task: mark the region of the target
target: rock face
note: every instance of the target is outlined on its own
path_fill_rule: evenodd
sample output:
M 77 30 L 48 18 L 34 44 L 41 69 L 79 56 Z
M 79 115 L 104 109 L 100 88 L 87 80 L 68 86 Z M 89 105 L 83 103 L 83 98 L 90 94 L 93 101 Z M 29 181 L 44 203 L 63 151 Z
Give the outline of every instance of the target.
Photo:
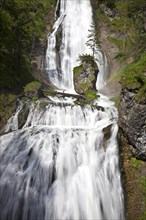
M 145 160 L 146 162 L 146 107 L 145 102 L 139 103 L 134 99 L 135 92 L 134 91 L 130 91 L 126 89 L 123 89 L 121 95 L 122 100 L 120 104 L 119 111 L 119 125 L 128 141 L 131 146 L 131 151 L 134 157 L 138 159 Z
M 32 74 L 34 78 L 35 79 L 41 82 L 46 88 L 50 88 L 51 86 L 51 85 L 48 79 L 45 74 L 45 56 L 47 45 L 47 36 L 49 32 L 50 34 L 54 21 L 55 5 L 54 5 L 49 13 L 45 16 L 44 21 L 45 19 L 46 28 L 44 32 L 44 35 L 37 41 L 35 41 L 31 55 L 31 56 Z

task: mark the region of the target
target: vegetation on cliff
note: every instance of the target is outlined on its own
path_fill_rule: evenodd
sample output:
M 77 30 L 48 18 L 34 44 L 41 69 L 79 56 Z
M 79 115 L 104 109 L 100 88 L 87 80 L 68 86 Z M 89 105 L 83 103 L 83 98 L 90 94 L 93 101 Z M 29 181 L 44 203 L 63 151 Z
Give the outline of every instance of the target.
M 23 93 L 23 87 L 25 86 L 24 90 L 24 94 L 35 101 L 38 97 L 38 88 L 35 87 L 38 86 L 38 82 L 34 82 L 33 70 L 32 66 L 33 56 L 35 56 L 35 50 L 41 39 L 45 39 L 45 32 L 46 24 L 45 17 L 52 9 L 56 2 L 56 0 L 8 0 L 0 2 L 0 20 L 1 24 L 0 31 L 0 93 L 0 132 L 2 132 L 2 128 L 6 123 L 9 117 L 15 112 L 17 105 L 17 100 Z M 33 82 L 27 86 L 25 85 L 30 82 Z
M 31 60 L 35 44 L 44 33 L 45 25 L 44 16 L 51 10 L 52 6 L 55 2 L 55 0 L 11 0 L 2 1 L 0 5 L 0 14 L 1 12 L 0 20 L 1 24 L 0 39 L 0 68 L 1 72 L 0 79 L 0 89 L 11 89 L 20 88 L 28 82 L 33 80 L 32 73 L 31 64 Z
M 134 62 L 130 64 L 126 67 L 120 71 L 116 77 L 120 77 L 121 79 L 122 88 L 130 91 L 134 91 L 134 98 L 135 98 L 137 102 L 142 102 L 146 101 L 146 53 L 144 53 L 139 60 Z
M 115 58 L 122 61 L 127 59 L 130 56 L 138 57 L 139 55 L 140 54 L 144 52 L 146 47 L 145 43 L 146 41 L 146 13 L 146 1 L 140 0 L 130 1 L 132 0 L 116 1 L 99 0 L 99 7 L 98 11 L 96 15 L 97 20 L 102 20 L 102 21 L 107 23 L 111 33 L 109 37 L 108 38 L 109 41 L 114 44 L 119 48 L 119 52 L 116 54 Z

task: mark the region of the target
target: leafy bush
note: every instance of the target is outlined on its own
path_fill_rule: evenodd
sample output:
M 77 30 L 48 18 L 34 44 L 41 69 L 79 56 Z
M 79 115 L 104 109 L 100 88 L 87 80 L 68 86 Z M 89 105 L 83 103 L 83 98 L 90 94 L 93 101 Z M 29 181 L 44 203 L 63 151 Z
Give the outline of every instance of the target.
M 89 90 L 85 92 L 85 96 L 87 99 L 87 100 L 91 101 L 99 97 L 97 94 L 97 92 L 93 90 Z

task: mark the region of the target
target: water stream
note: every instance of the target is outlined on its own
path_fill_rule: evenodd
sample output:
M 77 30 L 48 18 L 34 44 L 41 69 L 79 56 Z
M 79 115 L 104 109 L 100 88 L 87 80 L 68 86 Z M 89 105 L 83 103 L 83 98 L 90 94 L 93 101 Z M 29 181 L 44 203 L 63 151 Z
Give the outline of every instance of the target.
M 106 97 L 101 94 L 101 97 L 94 102 L 94 107 L 87 105 L 83 107 L 74 104 L 71 98 L 63 101 L 54 98 L 46 103 L 40 101 L 36 104 L 29 102 L 29 113 L 25 123 L 21 129 L 19 126 L 20 114 L 23 108 L 26 103 L 20 103 L 16 112 L 9 120 L 5 129 L 6 134 L 0 137 L 0 219 L 5 220 L 102 220 L 119 220 L 124 219 L 123 202 L 123 196 L 119 166 L 117 139 L 118 126 L 117 125 L 117 111 L 113 103 Z M 73 76 L 72 70 L 78 63 L 78 58 L 79 54 L 92 53 L 86 44 L 88 37 L 88 31 L 92 22 L 92 12 L 90 0 L 61 0 L 57 2 L 56 15 L 56 19 L 51 33 L 48 37 L 48 48 L 46 54 L 46 71 L 50 81 L 59 89 L 74 93 Z M 98 88 L 102 87 L 105 83 L 106 65 L 102 52 L 98 51 L 95 58 L 99 66 L 99 73 L 96 84 Z M 59 50 L 56 49 L 57 39 L 57 33 L 61 28 L 61 40 Z

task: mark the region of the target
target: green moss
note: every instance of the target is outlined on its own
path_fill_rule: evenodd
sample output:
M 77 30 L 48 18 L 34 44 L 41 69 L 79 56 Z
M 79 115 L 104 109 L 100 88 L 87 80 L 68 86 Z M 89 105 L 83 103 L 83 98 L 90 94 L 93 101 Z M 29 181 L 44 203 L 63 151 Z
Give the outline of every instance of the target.
M 119 2 L 119 1 L 115 3 L 116 10 L 120 15 L 127 16 L 128 14 L 128 4 L 125 2 Z
M 39 82 L 35 81 L 34 81 L 30 83 L 25 86 L 24 91 L 25 93 L 31 91 L 38 90 L 41 86 L 41 84 Z
M 132 167 L 136 169 L 140 169 L 141 167 L 141 162 L 135 158 L 133 157 L 132 156 L 131 161 Z
M 73 69 L 74 74 L 77 75 L 82 72 L 84 72 L 84 70 L 82 64 L 78 66 Z
M 82 106 L 86 105 L 86 102 L 82 100 L 77 100 L 73 102 L 75 103 L 74 104 Z
M 120 52 L 115 56 L 115 60 L 116 59 L 121 62 L 122 60 L 123 62 L 126 58 L 126 54 L 124 52 Z
M 90 84 L 89 80 L 85 80 L 87 81 L 84 83 L 79 84 L 80 88 L 84 91 L 86 91 L 88 88 Z
M 142 177 L 140 182 L 140 186 L 142 190 L 145 194 L 146 196 L 146 177 Z
M 52 90 L 45 90 L 47 91 L 43 91 L 43 94 L 46 96 L 54 96 L 58 93 L 56 91 Z
M 110 23 L 111 22 L 110 19 L 106 16 L 107 15 L 99 11 L 96 16 L 98 20 L 99 20 L 105 23 Z
M 143 209 L 143 213 L 139 216 L 138 220 L 145 220 L 146 218 L 145 219 L 146 215 L 146 177 L 144 172 L 143 172 L 145 169 L 144 162 L 136 159 L 137 158 L 132 157 L 130 161 L 131 161 L 131 164 L 134 170 L 134 173 L 136 173 L 137 177 L 136 176 L 138 183 L 138 189 L 140 192 L 142 196 L 141 200 L 142 198 L 142 200 L 145 204 L 145 209 Z
M 98 94 L 97 96 L 97 91 L 91 90 L 89 90 L 85 92 L 85 96 L 87 100 L 92 101 L 100 96 Z
M 131 75 L 129 72 L 129 74 L 125 76 L 126 75 L 123 76 L 122 81 L 123 86 L 131 90 L 132 88 L 132 90 L 137 89 L 139 89 L 141 85 L 140 80 L 139 82 L 140 76 L 139 75 L 133 72 Z
M 146 218 L 146 210 L 139 219 L 140 220 L 145 220 Z
M 142 101 L 146 100 L 146 84 L 145 82 L 144 86 L 141 87 L 138 92 L 135 96 L 135 98 L 138 102 L 139 100 Z
M 142 176 L 140 182 L 140 187 L 144 195 L 145 206 L 145 210 L 141 217 L 140 216 L 140 220 L 145 220 L 146 218 L 146 176 Z
M 1 128 L 6 124 L 7 120 L 11 117 L 14 112 L 16 108 L 16 104 L 15 99 L 16 101 L 16 95 L 15 95 L 11 93 L 8 93 L 4 94 L 4 93 L 0 95 L 0 131 L 1 133 Z
M 33 96 L 32 99 L 35 103 L 38 99 L 38 97 L 37 96 Z
M 121 51 L 123 49 L 123 45 L 124 43 L 123 39 L 120 39 L 110 36 L 107 38 L 111 43 L 115 44 Z
M 146 52 L 137 62 L 133 62 L 133 63 L 129 65 L 118 73 L 115 77 L 118 79 L 119 78 L 122 84 L 123 88 L 126 88 L 130 90 L 136 90 L 136 92 L 135 99 L 141 101 L 145 100 L 146 98 L 146 79 L 145 75 L 146 69 Z
M 135 44 L 135 47 L 137 44 L 138 32 L 134 24 L 132 19 L 125 15 L 124 16 L 124 12 L 126 14 L 127 13 L 125 7 L 124 9 L 124 5 L 122 9 L 122 5 L 123 4 L 119 4 L 119 5 L 121 8 L 116 10 L 118 11 L 117 12 L 121 14 L 122 13 L 121 17 L 115 18 L 111 21 L 110 28 L 112 35 L 108 37 L 109 41 L 116 45 L 118 47 L 120 55 L 121 56 L 116 58 L 120 58 L 124 53 L 124 57 L 122 56 L 123 61 L 125 57 L 125 60 L 129 55 L 129 51 L 132 51 Z M 123 13 L 122 11 L 123 9 Z M 119 11 L 120 10 L 120 13 Z

